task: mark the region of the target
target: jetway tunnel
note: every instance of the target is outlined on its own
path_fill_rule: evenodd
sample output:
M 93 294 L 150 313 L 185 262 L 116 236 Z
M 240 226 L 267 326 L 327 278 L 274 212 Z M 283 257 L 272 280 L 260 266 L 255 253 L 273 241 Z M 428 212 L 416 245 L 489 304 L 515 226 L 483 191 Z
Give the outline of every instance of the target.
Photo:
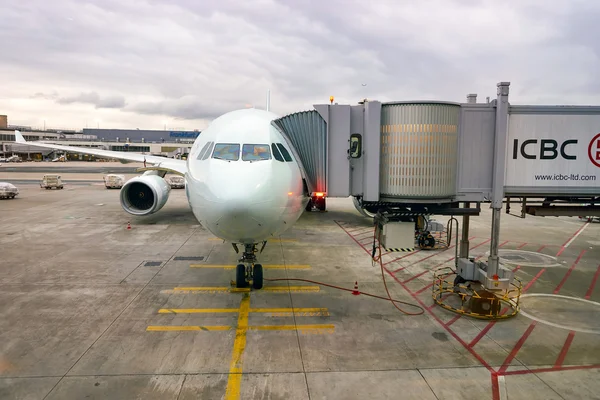
M 365 215 L 373 216 L 380 208 L 390 207 L 449 215 L 472 214 L 473 210 L 461 207 L 461 203 L 488 203 L 493 197 L 494 179 L 501 179 L 500 195 L 507 206 L 507 212 L 517 204 L 521 207 L 521 215 L 542 215 L 598 216 L 600 199 L 600 106 L 544 106 L 508 104 L 508 83 L 501 83 L 497 88 L 506 88 L 506 99 L 499 98 L 483 103 L 476 103 L 476 95 L 468 95 L 466 103 L 435 101 L 405 101 L 391 102 L 365 101 L 355 105 L 325 104 L 314 105 L 314 110 L 295 113 L 277 119 L 273 123 L 288 139 L 301 163 L 309 192 L 327 197 L 353 197 L 356 207 Z M 498 101 L 507 101 L 507 106 L 500 115 Z M 502 121 L 505 127 L 501 132 L 498 126 Z
M 499 82 L 497 86 L 497 99 L 477 104 L 475 95 L 468 95 L 466 103 L 435 101 L 402 101 L 394 102 L 364 101 L 356 105 L 324 104 L 314 105 L 314 110 L 291 114 L 275 120 L 273 124 L 288 141 L 301 165 L 308 190 L 315 206 L 324 211 L 327 197 L 352 197 L 359 212 L 375 220 L 374 255 L 377 241 L 387 251 L 412 251 L 415 244 L 436 248 L 429 231 L 427 215 L 448 215 L 458 228 L 457 215 L 462 215 L 462 233 L 454 268 L 434 275 L 433 298 L 438 305 L 455 312 L 480 318 L 504 318 L 518 313 L 520 288 L 515 282 L 514 272 L 502 263 L 498 254 L 501 210 L 506 203 L 506 213 L 515 202 L 521 205 L 521 219 L 528 215 L 600 217 L 600 106 L 555 106 L 511 105 L 508 100 L 510 82 Z M 487 261 L 477 261 L 469 256 L 469 217 L 480 213 L 482 203 L 489 203 L 492 210 L 490 252 Z M 452 306 L 445 299 L 458 292 L 461 297 L 462 309 Z M 500 302 L 514 311 L 500 316 Z

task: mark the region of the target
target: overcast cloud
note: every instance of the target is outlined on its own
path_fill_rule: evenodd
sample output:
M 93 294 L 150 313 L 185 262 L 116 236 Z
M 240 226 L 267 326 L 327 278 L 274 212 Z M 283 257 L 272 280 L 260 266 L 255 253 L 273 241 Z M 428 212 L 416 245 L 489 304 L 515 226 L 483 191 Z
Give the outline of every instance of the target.
M 281 114 L 310 109 L 314 103 L 326 103 L 333 94 L 337 102 L 354 104 L 364 97 L 383 101 L 428 99 L 465 101 L 467 93 L 478 93 L 480 102 L 495 95 L 497 81 L 511 81 L 511 103 L 550 104 L 600 104 L 600 2 L 595 0 L 489 0 L 404 0 L 371 2 L 339 0 L 238 1 L 150 0 L 5 0 L 0 3 L 0 114 L 8 114 L 10 124 L 56 127 L 80 129 L 88 125 L 110 128 L 201 129 L 212 119 L 225 112 L 249 106 L 264 107 L 267 88 L 271 90 L 271 108 Z

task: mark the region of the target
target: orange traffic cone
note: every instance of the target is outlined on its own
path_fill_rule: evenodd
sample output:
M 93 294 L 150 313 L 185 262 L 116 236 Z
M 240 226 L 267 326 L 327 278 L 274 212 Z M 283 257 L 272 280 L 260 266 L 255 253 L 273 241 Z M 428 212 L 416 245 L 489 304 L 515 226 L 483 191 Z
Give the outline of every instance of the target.
M 131 225 L 129 221 L 126 229 L 129 230 L 131 230 L 131 228 L 132 230 Z
M 358 285 L 357 281 L 355 281 L 354 290 L 352 292 L 353 295 L 359 295 L 360 293 L 360 291 L 358 289 Z

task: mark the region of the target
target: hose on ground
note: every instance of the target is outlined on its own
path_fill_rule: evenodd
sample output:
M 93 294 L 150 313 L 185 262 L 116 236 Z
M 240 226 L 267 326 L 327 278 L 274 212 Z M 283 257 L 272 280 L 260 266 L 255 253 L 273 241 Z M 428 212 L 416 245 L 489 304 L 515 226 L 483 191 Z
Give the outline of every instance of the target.
M 377 229 L 374 229 L 372 261 L 378 261 L 380 265 L 383 283 L 386 291 L 387 297 L 380 296 L 365 292 L 359 291 L 360 294 L 370 297 L 390 301 L 394 306 L 397 309 L 404 314 L 411 316 L 416 316 L 424 313 L 424 309 L 418 305 L 398 300 L 392 299 L 391 295 L 389 292 L 385 278 L 383 263 L 382 262 L 381 245 L 380 241 L 376 240 L 376 235 Z M 296 278 L 280 278 L 270 279 L 264 278 L 265 281 L 296 281 L 310 283 L 350 292 L 355 292 L 355 289 L 350 289 L 330 284 L 306 279 Z M 407 306 L 417 308 L 421 310 L 420 312 L 412 313 L 401 309 L 396 303 L 407 305 Z M 375 254 L 378 247 L 379 254 L 376 258 Z M 378 242 L 378 246 L 376 247 L 376 242 Z

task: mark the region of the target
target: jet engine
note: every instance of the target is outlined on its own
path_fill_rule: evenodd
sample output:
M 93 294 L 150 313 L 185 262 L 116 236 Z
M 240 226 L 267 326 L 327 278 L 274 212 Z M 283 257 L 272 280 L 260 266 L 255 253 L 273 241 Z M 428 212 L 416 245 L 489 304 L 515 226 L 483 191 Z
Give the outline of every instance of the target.
M 157 175 L 143 175 L 131 179 L 125 183 L 120 192 L 120 201 L 121 205 L 125 211 L 133 215 L 142 216 L 151 214 L 160 210 L 166 204 L 171 189 L 170 185 L 161 177 Z

